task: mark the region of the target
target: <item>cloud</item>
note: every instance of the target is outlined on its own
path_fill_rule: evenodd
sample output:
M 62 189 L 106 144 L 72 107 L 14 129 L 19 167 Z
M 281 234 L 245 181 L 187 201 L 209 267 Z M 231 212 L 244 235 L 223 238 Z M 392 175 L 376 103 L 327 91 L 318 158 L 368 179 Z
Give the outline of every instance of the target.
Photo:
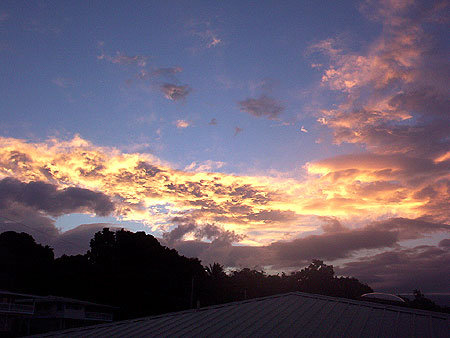
M 247 216 L 249 220 L 254 220 L 261 221 L 265 223 L 274 223 L 281 222 L 283 223 L 288 222 L 292 222 L 296 221 L 299 217 L 296 213 L 290 210 L 282 211 L 284 210 L 262 210 L 255 213 L 252 213 Z
M 124 153 L 115 148 L 99 147 L 77 136 L 70 140 L 51 139 L 42 143 L 31 143 L 11 138 L 0 138 L 0 177 L 12 177 L 22 182 L 17 187 L 32 187 L 31 182 L 41 181 L 52 186 L 49 201 L 57 200 L 54 204 L 46 204 L 42 201 L 31 201 L 27 206 L 44 208 L 55 215 L 67 212 L 107 212 L 109 204 L 94 192 L 100 192 L 114 202 L 114 214 L 121 219 L 144 223 L 157 235 L 166 232 L 174 217 L 191 217 L 199 227 L 210 223 L 220 225 L 223 229 L 248 236 L 239 244 L 244 245 L 268 245 L 282 238 L 287 241 L 297 238 L 304 232 L 324 230 L 329 233 L 340 231 L 340 227 L 332 224 L 352 224 L 358 229 L 373 222 L 382 222 L 374 228 L 401 241 L 413 238 L 417 239 L 432 233 L 445 232 L 450 221 L 450 214 L 448 208 L 450 180 L 448 176 L 450 160 L 437 161 L 396 155 L 364 154 L 343 155 L 307 164 L 302 180 L 280 177 L 235 175 L 215 172 L 223 163 L 211 161 L 193 163 L 183 170 L 177 169 L 150 154 Z M 74 191 L 68 187 L 76 187 L 84 204 L 69 198 Z
M 101 54 L 97 56 L 97 60 L 104 60 L 115 64 L 127 66 L 134 66 L 138 68 L 138 73 L 134 75 L 134 79 L 129 79 L 125 82 L 130 85 L 134 80 L 138 80 L 140 82 L 148 81 L 153 86 L 157 87 L 164 95 L 168 99 L 174 101 L 185 99 L 192 90 L 191 86 L 176 84 L 179 82 L 176 75 L 184 70 L 180 66 L 168 67 L 147 67 L 148 60 L 150 59 L 150 56 L 138 54 L 136 55 L 128 55 L 118 50 L 115 55 L 110 55 L 104 52 L 104 42 L 99 42 L 97 47 L 101 50 Z
M 450 218 L 448 207 L 450 184 L 448 176 L 450 161 L 445 155 L 437 160 L 410 157 L 405 155 L 368 153 L 338 156 L 310 163 L 305 168 L 304 180 L 264 176 L 243 176 L 215 172 L 216 162 L 195 163 L 183 170 L 179 170 L 149 154 L 126 154 L 115 148 L 99 147 L 77 136 L 70 140 L 52 139 L 42 143 L 33 143 L 11 138 L 0 138 L 0 177 L 10 177 L 0 181 L 1 209 L 1 215 L 14 221 L 2 220 L 0 230 L 17 230 L 29 232 L 43 243 L 55 243 L 59 251 L 72 250 L 71 246 L 58 238 L 77 243 L 76 236 L 86 238 L 103 225 L 87 226 L 67 234 L 76 237 L 63 237 L 55 227 L 53 216 L 74 212 L 111 213 L 124 220 L 140 222 L 148 226 L 148 230 L 185 254 L 198 256 L 204 264 L 216 261 L 231 267 L 264 266 L 282 270 L 301 268 L 314 258 L 332 261 L 345 259 L 347 265 L 341 265 L 344 272 L 370 282 L 358 257 L 383 250 L 402 256 L 404 273 L 395 283 L 387 284 L 380 279 L 373 280 L 376 287 L 407 285 L 408 257 L 419 258 L 422 251 L 431 259 L 443 259 L 448 242 L 444 240 L 435 248 L 406 251 L 401 245 L 412 239 L 416 241 L 433 234 L 445 234 L 450 232 Z M 376 267 L 383 257 L 374 255 L 366 258 L 381 276 L 388 276 L 390 267 Z M 425 280 L 427 287 L 433 288 L 432 280 Z M 422 260 L 421 269 L 426 269 L 426 260 Z M 360 274 L 353 273 L 359 268 Z
M 105 60 L 110 62 L 114 64 L 125 65 L 135 65 L 142 68 L 146 66 L 147 65 L 147 61 L 149 58 L 149 56 L 143 55 L 133 55 L 131 56 L 124 53 L 120 51 L 117 51 L 115 55 L 109 55 L 102 52 L 102 54 L 98 56 L 97 57 L 98 60 Z
M 185 99 L 190 92 L 191 92 L 191 88 L 187 85 L 178 85 L 167 83 L 160 85 L 160 89 L 164 94 L 166 98 L 173 101 L 177 101 L 183 99 Z
M 177 128 L 180 129 L 184 129 L 190 126 L 190 122 L 189 122 L 185 120 L 178 120 L 174 122 Z
M 226 163 L 221 161 L 216 161 L 208 160 L 200 163 L 194 162 L 184 168 L 184 170 L 191 171 L 203 172 L 207 171 L 211 171 L 219 169 L 226 165 Z
M 190 31 L 190 35 L 197 38 L 198 40 L 194 48 L 190 48 L 195 52 L 202 49 L 208 49 L 217 47 L 224 44 L 223 40 L 219 36 L 217 30 L 213 29 L 210 22 L 203 22 L 201 23 L 192 21 L 188 23 L 188 25 Z
M 280 114 L 284 111 L 284 107 L 274 99 L 269 97 L 265 95 L 262 95 L 258 98 L 249 98 L 243 101 L 238 102 L 241 111 L 246 112 L 254 116 L 259 117 L 266 117 L 270 119 L 277 119 Z
M 231 267 L 246 266 L 265 266 L 271 269 L 285 270 L 298 269 L 306 265 L 313 259 L 320 259 L 328 261 L 353 258 L 354 261 L 359 262 L 356 254 L 362 250 L 395 250 L 401 250 L 399 244 L 404 238 L 419 238 L 424 234 L 440 231 L 449 231 L 449 224 L 434 224 L 412 219 L 391 219 L 384 222 L 376 222 L 368 224 L 362 228 L 350 229 L 343 226 L 336 219 L 326 218 L 325 233 L 313 235 L 286 241 L 276 241 L 264 246 L 250 246 L 230 247 L 217 253 L 212 243 L 204 243 L 193 241 L 181 242 L 182 237 L 178 237 L 179 242 L 171 244 L 180 249 L 183 254 L 194 253 L 203 260 L 209 262 L 216 261 Z M 444 249 L 448 247 L 447 240 L 442 240 L 438 246 Z M 417 232 L 409 233 L 410 228 L 415 228 Z M 195 227 L 193 224 L 188 232 L 194 231 Z M 378 269 L 383 270 L 382 265 Z
M 178 67 L 172 67 L 158 68 L 151 70 L 141 69 L 138 74 L 137 77 L 142 80 L 155 80 L 160 77 L 173 81 L 177 81 L 175 75 L 182 72 L 183 70 L 182 68 L 177 66 Z
M 237 234 L 233 231 L 226 230 L 222 227 L 213 224 L 209 224 L 198 225 L 192 217 L 176 217 L 172 220 L 177 226 L 169 232 L 163 233 L 163 239 L 168 245 L 172 246 L 182 240 L 186 235 L 190 234 L 198 241 L 205 239 L 212 241 L 212 246 L 218 242 L 222 245 L 227 244 L 231 245 L 232 243 L 241 241 L 245 236 Z
M 167 76 L 174 75 L 178 73 L 182 72 L 183 69 L 180 67 L 169 67 L 167 68 L 158 68 L 152 71 L 152 74 L 156 76 Z
M 112 230 L 120 228 L 115 225 L 108 223 L 91 223 L 89 224 L 82 224 L 72 229 L 58 234 L 49 244 L 54 250 L 56 256 L 60 256 L 64 254 L 68 255 L 85 254 L 89 248 L 90 241 L 94 236 L 96 232 L 102 231 L 103 228 L 109 228 Z
M 323 109 L 318 120 L 333 131 L 335 143 L 343 142 L 364 144 L 370 151 L 382 154 L 405 154 L 433 159 L 448 151 L 450 144 L 447 127 L 450 123 L 450 117 L 447 113 L 450 93 L 446 80 L 450 74 L 450 67 L 447 61 L 448 45 L 443 41 L 445 28 L 442 24 L 446 7 L 445 2 L 437 1 L 424 2 L 414 1 L 366 1 L 362 7 L 362 11 L 373 20 L 380 22 L 383 28 L 381 36 L 370 44 L 367 49 L 359 53 L 349 52 L 334 39 L 327 39 L 312 46 L 312 50 L 320 51 L 329 57 L 330 63 L 325 69 L 322 76 L 322 83 L 324 87 L 342 94 L 343 100 L 330 109 Z
M 449 189 L 450 181 L 448 175 L 450 168 L 450 161 L 445 160 L 438 162 L 425 158 L 410 157 L 405 155 L 395 154 L 386 155 L 366 153 L 350 155 L 342 155 L 308 164 L 306 168 L 310 174 L 320 176 L 321 192 L 328 196 L 336 196 L 345 197 L 350 202 L 357 199 L 361 201 L 360 207 L 364 204 L 370 205 L 375 208 L 378 204 L 391 212 L 398 212 L 400 204 L 404 209 L 409 204 L 411 213 L 407 216 L 428 215 L 441 222 L 450 222 L 450 212 L 444 207 L 450 199 Z
M 207 44 L 207 48 L 215 47 L 223 42 L 222 41 L 222 40 L 216 36 L 212 33 L 210 33 L 211 37 L 211 41 Z
M 66 232 L 59 231 L 55 225 L 55 217 L 76 212 L 92 212 L 103 216 L 111 214 L 115 207 L 108 197 L 102 194 L 85 189 L 71 187 L 64 189 L 59 189 L 54 185 L 42 182 L 32 182 L 26 183 L 10 178 L 0 179 L 0 194 L 2 198 L 0 202 L 0 232 L 12 231 L 29 233 L 40 243 L 54 247 L 56 255 L 85 253 L 88 248 L 90 240 L 94 233 L 105 227 L 115 227 L 105 223 L 82 225 Z
M 382 291 L 394 293 L 409 292 L 418 288 L 435 292 L 448 292 L 448 285 L 450 285 L 450 267 L 448 263 L 450 259 L 450 251 L 448 247 L 423 245 L 412 248 L 401 248 L 385 252 L 372 256 L 362 257 L 337 269 L 338 273 L 343 275 L 354 276 L 366 282 L 378 291 Z
M 59 77 L 56 78 L 51 81 L 57 86 L 61 88 L 66 88 L 72 84 L 72 80 L 67 78 Z
M 25 183 L 13 178 L 4 178 L 0 183 L 0 194 L 2 198 L 0 202 L 0 208 L 5 208 L 10 204 L 19 203 L 24 205 L 44 212 L 49 215 L 56 216 L 77 212 L 93 212 L 100 216 L 105 216 L 111 214 L 114 210 L 114 205 L 110 198 L 102 193 L 75 187 L 69 187 L 60 190 L 54 185 L 40 181 Z
M 352 253 L 364 249 L 373 249 L 391 247 L 395 245 L 398 241 L 398 235 L 394 232 L 381 230 L 374 228 L 367 227 L 362 229 L 341 231 L 340 232 L 326 233 L 322 235 L 314 235 L 298 239 L 288 242 L 276 242 L 270 245 L 268 249 L 274 256 L 272 263 L 278 267 L 297 267 L 315 258 L 326 260 L 333 260 L 350 257 Z

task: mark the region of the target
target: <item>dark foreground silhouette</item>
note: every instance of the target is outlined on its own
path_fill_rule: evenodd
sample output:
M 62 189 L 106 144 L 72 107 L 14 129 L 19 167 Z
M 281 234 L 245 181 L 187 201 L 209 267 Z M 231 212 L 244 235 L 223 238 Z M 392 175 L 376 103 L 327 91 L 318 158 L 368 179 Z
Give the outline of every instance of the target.
M 113 232 L 106 228 L 96 234 L 90 243 L 90 249 L 85 255 L 54 257 L 53 249 L 36 243 L 32 236 L 25 233 L 7 232 L 0 234 L 0 289 L 18 292 L 41 295 L 56 295 L 110 305 L 117 307 L 116 319 L 125 319 L 187 309 L 200 305 L 204 306 L 294 291 L 300 291 L 347 298 L 357 299 L 363 294 L 373 291 L 369 286 L 360 282 L 356 278 L 335 276 L 333 267 L 315 259 L 308 267 L 290 274 L 268 275 L 263 272 L 246 268 L 226 273 L 221 265 L 217 263 L 204 267 L 198 259 L 181 256 L 176 250 L 162 246 L 153 236 L 140 232 L 134 233 L 123 230 Z M 414 307 L 437 311 L 445 310 L 424 297 L 420 291 L 415 290 L 415 299 L 406 304 Z

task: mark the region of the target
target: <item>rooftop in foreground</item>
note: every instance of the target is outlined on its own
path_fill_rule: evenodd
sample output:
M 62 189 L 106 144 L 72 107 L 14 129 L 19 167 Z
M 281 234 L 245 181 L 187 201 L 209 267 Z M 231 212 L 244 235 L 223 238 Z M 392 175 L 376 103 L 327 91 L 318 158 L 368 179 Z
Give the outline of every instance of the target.
M 417 310 L 396 306 L 317 295 L 298 292 L 285 294 L 230 303 L 192 310 L 80 328 L 38 335 L 33 337 L 159 337 L 163 336 L 170 337 L 424 337 L 450 337 L 450 314 Z

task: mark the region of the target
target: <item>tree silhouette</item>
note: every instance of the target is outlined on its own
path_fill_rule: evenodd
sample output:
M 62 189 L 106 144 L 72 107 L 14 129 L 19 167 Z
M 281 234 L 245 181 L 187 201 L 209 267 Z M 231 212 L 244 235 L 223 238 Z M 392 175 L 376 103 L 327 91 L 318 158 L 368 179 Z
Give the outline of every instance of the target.
M 24 233 L 20 233 L 9 231 L 0 234 L 0 289 L 4 289 L 13 291 L 32 292 L 40 294 L 48 292 L 51 288 L 50 277 L 50 273 L 53 267 L 54 255 L 53 251 L 50 247 L 37 244 L 31 235 Z
M 246 268 L 232 271 L 227 274 L 223 266 L 218 263 L 203 267 L 198 259 L 181 256 L 176 250 L 162 246 L 154 237 L 143 232 L 134 233 L 124 230 L 112 231 L 106 228 L 95 234 L 90 243 L 90 250 L 84 255 L 64 256 L 54 259 L 52 248 L 38 244 L 26 233 L 7 232 L 0 234 L 0 288 L 13 291 L 37 294 L 52 294 L 117 306 L 116 319 L 130 318 L 186 309 L 200 301 L 201 305 L 208 305 L 259 297 L 294 291 L 299 291 L 357 299 L 363 294 L 374 291 L 368 286 L 351 277 L 337 277 L 332 266 L 320 260 L 313 260 L 309 266 L 290 274 L 268 275 L 263 271 Z M 419 290 L 414 290 L 414 300 L 407 302 L 410 306 L 429 310 L 440 311 L 444 310 L 425 297 Z
M 86 255 L 93 269 L 98 301 L 107 302 L 114 298 L 114 305 L 121 307 L 121 317 L 131 317 L 184 309 L 190 307 L 192 277 L 199 281 L 205 277 L 205 271 L 198 259 L 188 258 L 179 255 L 175 250 L 164 247 L 152 236 L 139 231 L 135 233 L 123 230 L 113 232 L 106 228 L 101 232 L 96 233 L 90 244 L 90 249 Z M 196 300 L 200 296 L 197 291 L 195 295 Z

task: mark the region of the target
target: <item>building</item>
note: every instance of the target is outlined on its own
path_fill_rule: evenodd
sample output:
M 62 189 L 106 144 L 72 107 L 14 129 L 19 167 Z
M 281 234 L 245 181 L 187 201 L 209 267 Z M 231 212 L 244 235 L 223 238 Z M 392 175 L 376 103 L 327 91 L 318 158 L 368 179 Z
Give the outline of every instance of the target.
M 113 321 L 113 307 L 105 305 L 63 297 L 49 296 L 42 296 L 14 293 L 6 291 L 0 291 L 0 323 L 3 334 L 20 335 L 45 332 L 108 322 Z
M 10 336 L 14 333 L 25 334 L 30 333 L 30 325 L 31 319 L 34 313 L 34 304 L 26 304 L 20 303 L 21 300 L 28 299 L 31 295 L 9 292 L 0 290 L 0 337 L 5 336 L 5 337 Z
M 40 335 L 34 337 L 99 337 L 246 337 L 397 337 L 446 338 L 450 337 L 450 314 L 418 310 L 392 305 L 324 296 L 297 292 L 213 306 L 204 308 L 118 322 L 74 329 Z

